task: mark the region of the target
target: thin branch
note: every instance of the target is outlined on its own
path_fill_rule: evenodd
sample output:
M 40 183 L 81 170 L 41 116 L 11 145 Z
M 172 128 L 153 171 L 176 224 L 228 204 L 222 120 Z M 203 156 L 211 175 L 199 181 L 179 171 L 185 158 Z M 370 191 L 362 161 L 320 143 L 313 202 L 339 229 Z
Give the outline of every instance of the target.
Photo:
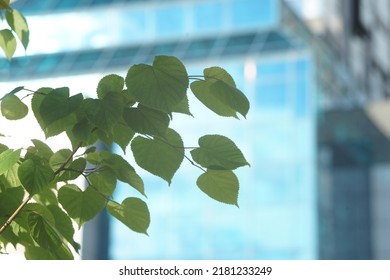
M 5 231 L 5 230 L 11 223 L 19 213 L 22 209 L 29 201 L 32 198 L 28 195 L 21 204 L 9 218 L 0 229 L 0 234 Z
M 15 211 L 4 224 L 0 229 L 0 234 L 8 227 L 20 212 L 26 204 L 30 201 L 31 197 L 32 196 L 28 195 L 19 206 Z M 81 147 L 82 143 L 80 143 L 74 150 L 71 154 L 66 160 L 54 173 L 54 175 L 58 175 L 61 171 L 63 171 L 65 167 L 70 161 L 79 148 Z
M 79 148 L 80 148 L 82 144 L 81 141 L 78 145 L 72 152 L 66 160 L 54 173 L 54 175 L 58 175 L 61 171 L 63 171 L 66 165 L 71 161 L 73 157 L 76 153 Z

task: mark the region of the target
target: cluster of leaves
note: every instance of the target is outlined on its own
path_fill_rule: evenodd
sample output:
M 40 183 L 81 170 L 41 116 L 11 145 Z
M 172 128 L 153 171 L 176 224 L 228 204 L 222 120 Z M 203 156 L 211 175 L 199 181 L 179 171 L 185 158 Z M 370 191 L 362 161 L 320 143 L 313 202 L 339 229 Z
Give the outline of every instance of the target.
M 54 151 L 45 143 L 36 139 L 31 139 L 32 145 L 25 149 L 13 150 L 0 143 L 0 225 L 4 225 L 0 231 L 0 246 L 10 243 L 14 245 L 21 244 L 26 248 L 25 257 L 31 259 L 73 259 L 70 246 L 77 252 L 80 246 L 74 240 L 74 222 L 81 226 L 106 208 L 111 215 L 119 220 L 133 231 L 146 234 L 150 221 L 150 214 L 146 203 L 138 197 L 129 197 L 118 203 L 113 198 L 117 180 L 124 182 L 146 197 L 143 180 L 125 158 L 106 150 L 97 150 L 94 145 L 98 140 L 110 147 L 113 142 L 117 144 L 126 152 L 129 146 L 138 166 L 170 183 L 185 158 L 202 171 L 196 183 L 199 188 L 211 198 L 227 204 L 237 205 L 239 182 L 233 170 L 249 164 L 232 140 L 222 135 L 205 135 L 199 138 L 199 147 L 186 148 L 179 133 L 169 127 L 176 113 L 191 115 L 187 92 L 189 86 L 196 97 L 207 107 L 218 115 L 236 117 L 238 113 L 245 117 L 249 109 L 249 102 L 243 93 L 237 89 L 233 79 L 223 68 L 215 67 L 204 69 L 204 76 L 189 76 L 181 61 L 172 56 L 157 56 L 152 65 L 140 64 L 131 66 L 125 78 L 114 74 L 103 77 L 97 85 L 97 98 L 86 98 L 82 94 L 70 95 L 68 88 L 41 88 L 32 93 L 31 108 L 36 119 L 47 138 L 63 133 L 69 138 L 72 148 Z M 18 87 L 0 99 L 1 113 L 7 120 L 17 120 L 25 117 L 29 109 L 17 95 L 27 89 Z M 78 186 L 73 181 L 81 176 L 85 179 L 86 187 Z
M 9 28 L 1 29 L 0 32 L 0 46 L 3 50 L 7 58 L 8 58 L 10 61 L 16 50 L 17 45 L 17 41 L 15 37 L 17 37 L 22 44 L 26 51 L 29 41 L 29 29 L 25 18 L 18 10 L 10 8 L 10 0 L 0 0 L 0 15 L 3 20 L 5 18 Z

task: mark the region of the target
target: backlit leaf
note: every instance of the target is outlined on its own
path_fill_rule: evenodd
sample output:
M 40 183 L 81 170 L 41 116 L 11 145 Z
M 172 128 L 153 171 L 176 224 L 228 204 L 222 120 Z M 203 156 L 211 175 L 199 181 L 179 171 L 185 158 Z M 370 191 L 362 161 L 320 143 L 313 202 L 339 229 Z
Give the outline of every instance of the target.
M 102 161 L 102 166 L 109 169 L 115 175 L 117 179 L 128 184 L 134 188 L 142 194 L 145 195 L 144 188 L 144 184 L 142 178 L 137 174 L 132 166 L 124 159 L 119 155 L 104 151 L 103 150 L 100 154 Z
M 238 202 L 239 182 L 236 176 L 232 171 L 228 170 L 208 170 L 204 173 L 197 179 L 197 184 L 200 189 L 210 197 L 214 199 L 223 203 L 232 204 L 238 206 Z
M 134 137 L 135 133 L 133 130 L 124 124 L 120 123 L 117 123 L 113 128 L 113 141 L 119 145 L 122 149 L 124 153 L 126 152 L 126 148 L 129 144 L 132 138 Z
M 131 148 L 136 162 L 139 166 L 153 174 L 162 178 L 170 184 L 173 177 L 183 161 L 184 155 L 184 149 L 182 140 L 179 134 L 172 129 L 168 129 L 164 138 L 158 137 L 151 139 L 139 136 L 134 139 L 131 144 Z
M 245 95 L 238 89 L 237 89 L 233 79 L 224 69 L 217 67 L 212 67 L 204 70 L 204 74 L 205 80 L 191 82 L 191 89 L 194 94 L 204 105 L 217 114 L 221 116 L 230 116 L 237 117 L 237 112 L 245 117 L 249 110 L 249 102 Z
M 106 203 L 106 199 L 99 193 L 94 189 L 90 187 L 83 191 L 75 185 L 70 184 L 65 186 L 61 187 L 58 193 L 58 199 L 62 206 L 66 210 L 70 217 L 74 219 L 77 223 L 80 226 L 93 218 L 103 209 Z
M 103 169 L 97 173 L 93 173 L 88 176 L 91 185 L 104 195 L 109 195 L 110 197 L 113 193 L 115 189 L 117 181 L 117 179 L 111 170 L 107 169 Z
M 11 149 L 8 149 L 0 153 L 0 175 L 3 174 L 11 168 L 16 164 L 20 157 L 21 149 L 19 149 L 15 151 Z
M 25 18 L 20 12 L 15 9 L 11 10 L 13 11 L 6 11 L 5 15 L 8 24 L 15 33 L 16 33 L 24 48 L 26 50 L 29 42 L 29 30 L 27 22 Z
M 245 165 L 249 165 L 242 153 L 238 148 L 233 141 L 226 137 L 221 135 L 205 135 L 198 140 L 199 147 L 191 151 L 191 155 L 195 162 L 206 168 L 213 169 L 225 169 L 232 170 Z
M 30 229 L 30 233 L 33 238 L 42 248 L 49 249 L 54 249 L 60 246 L 62 242 L 61 238 L 51 224 L 42 216 L 32 211 L 28 217 L 28 222 Z
M 27 191 L 32 195 L 36 194 L 49 187 L 51 182 L 54 178 L 54 174 L 53 170 L 49 167 L 31 159 L 28 159 L 22 163 L 19 167 L 18 172 L 19 178 L 22 184 Z
M 98 100 L 94 99 L 89 99 L 85 100 L 83 106 L 87 119 L 98 128 L 104 131 L 111 131 L 115 124 L 122 118 L 123 106 L 123 102 L 122 97 L 118 94 L 109 94 Z
M 102 78 L 99 82 L 97 88 L 97 95 L 99 99 L 103 99 L 106 96 L 110 94 L 119 94 L 121 93 L 124 86 L 124 78 L 114 74 L 110 74 Z
M 52 214 L 54 218 L 54 225 L 57 231 L 72 245 L 77 253 L 80 248 L 80 244 L 79 244 L 75 241 L 74 240 L 74 235 L 75 231 L 73 227 L 72 222 L 68 215 L 59 207 L 56 205 L 49 205 L 47 208 Z
M 17 46 L 16 40 L 12 32 L 13 31 L 11 31 L 7 29 L 2 29 L 4 30 L 0 30 L 0 45 L 9 61 L 12 57 L 16 50 L 16 44 Z
M 188 80 L 188 75 L 184 66 L 177 58 L 169 56 L 156 56 L 153 62 L 153 65 L 140 64 L 132 66 L 129 70 L 125 79 L 127 88 L 130 95 L 134 97 L 135 100 L 148 107 L 168 113 L 172 112 L 173 108 L 182 101 L 185 96 L 189 81 Z
M 6 119 L 11 120 L 18 120 L 24 118 L 28 113 L 28 107 L 15 95 L 7 95 L 1 102 L 1 110 L 2 114 Z
M 121 205 L 113 201 L 109 201 L 107 205 L 107 209 L 109 213 L 135 232 L 147 234 L 147 230 L 150 224 L 150 214 L 146 203 L 138 198 L 133 197 L 129 197 L 124 200 Z
M 134 131 L 142 134 L 155 135 L 163 135 L 165 134 L 169 124 L 169 118 L 167 114 L 153 109 L 148 108 L 144 106 L 139 106 L 136 108 L 125 108 L 123 113 L 123 117 L 127 125 Z

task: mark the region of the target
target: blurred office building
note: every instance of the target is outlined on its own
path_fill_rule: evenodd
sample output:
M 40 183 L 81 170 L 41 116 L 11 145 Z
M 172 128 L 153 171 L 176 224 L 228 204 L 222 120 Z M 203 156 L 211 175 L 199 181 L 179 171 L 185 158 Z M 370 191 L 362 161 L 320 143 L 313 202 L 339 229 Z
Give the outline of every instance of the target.
M 120 223 L 103 214 L 86 226 L 84 231 L 83 258 L 88 259 L 375 259 L 390 258 L 390 244 L 384 238 L 390 234 L 390 188 L 387 183 L 390 173 L 389 129 L 386 119 L 390 112 L 385 98 L 390 94 L 389 15 L 389 1 L 369 1 L 195 0 L 144 1 L 128 0 L 57 0 L 35 1 L 19 0 L 13 5 L 27 15 L 31 30 L 31 43 L 26 56 L 21 55 L 10 62 L 0 59 L 0 85 L 33 84 L 38 86 L 65 82 L 76 93 L 95 94 L 96 84 L 104 74 L 113 73 L 124 75 L 132 64 L 151 63 L 155 55 L 173 55 L 183 60 L 189 74 L 201 75 L 204 67 L 219 65 L 232 74 L 238 86 L 250 100 L 251 108 L 246 120 L 223 119 L 203 109 L 194 98 L 190 97 L 191 110 L 195 118 L 183 116 L 174 119 L 173 126 L 182 134 L 185 145 L 195 146 L 199 136 L 213 133 L 226 135 L 237 143 L 252 165 L 238 171 L 240 181 L 239 208 L 221 204 L 209 198 L 196 187 L 197 172 L 190 163 L 183 162 L 170 187 L 162 180 L 141 170 L 137 170 L 144 179 L 151 216 L 151 225 L 146 236 L 133 233 Z M 115 197 L 119 202 L 126 196 L 135 195 L 128 186 L 119 183 Z M 133 162 L 128 152 L 124 157 Z

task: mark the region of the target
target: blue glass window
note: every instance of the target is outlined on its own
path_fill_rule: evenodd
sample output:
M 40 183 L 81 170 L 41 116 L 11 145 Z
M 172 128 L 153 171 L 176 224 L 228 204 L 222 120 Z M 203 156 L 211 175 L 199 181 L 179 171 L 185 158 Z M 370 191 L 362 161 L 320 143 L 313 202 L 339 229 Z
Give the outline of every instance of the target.
M 194 22 L 195 26 L 195 30 L 200 31 L 220 30 L 223 24 L 223 7 L 221 3 L 198 3 L 194 8 L 195 15 Z
M 170 7 L 168 8 L 158 9 L 156 12 L 156 34 L 161 35 L 170 35 L 183 33 L 185 25 L 184 22 L 184 9 L 181 7 Z
M 271 24 L 275 22 L 277 18 L 277 1 L 271 0 L 235 0 L 232 4 L 232 17 L 233 25 L 237 27 L 254 27 L 260 25 L 267 25 Z
M 257 85 L 256 92 L 256 104 L 261 107 L 274 108 L 278 108 L 285 107 L 287 99 L 287 85 L 283 82 L 277 82 L 273 83 L 261 83 Z

